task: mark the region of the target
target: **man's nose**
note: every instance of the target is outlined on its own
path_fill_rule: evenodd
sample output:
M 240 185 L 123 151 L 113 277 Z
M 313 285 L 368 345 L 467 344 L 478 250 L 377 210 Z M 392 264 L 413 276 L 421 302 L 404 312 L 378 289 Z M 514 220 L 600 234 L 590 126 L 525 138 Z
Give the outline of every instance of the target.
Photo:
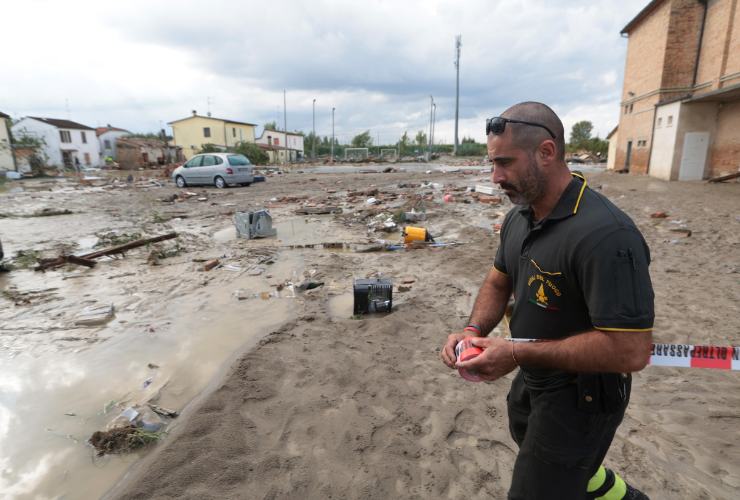
M 495 184 L 501 184 L 504 180 L 505 182 L 505 177 L 502 172 L 500 168 L 496 168 L 493 164 L 492 171 L 492 182 Z

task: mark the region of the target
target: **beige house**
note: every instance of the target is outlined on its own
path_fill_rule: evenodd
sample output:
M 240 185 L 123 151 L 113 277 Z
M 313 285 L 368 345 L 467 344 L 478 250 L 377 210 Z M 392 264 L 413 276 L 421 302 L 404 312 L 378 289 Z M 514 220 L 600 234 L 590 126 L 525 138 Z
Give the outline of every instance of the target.
M 628 44 L 614 166 L 616 170 L 644 173 L 667 180 L 696 180 L 737 171 L 740 163 L 740 39 L 740 0 L 652 0 L 622 30 L 622 35 L 628 37 Z
M 10 117 L 6 114 L 0 112 L 0 171 L 5 171 L 16 170 L 16 168 L 10 137 L 9 123 Z
M 194 109 L 190 117 L 174 121 L 169 123 L 173 131 L 174 144 L 181 147 L 185 159 L 189 159 L 200 151 L 205 144 L 212 144 L 224 149 L 235 146 L 240 142 L 255 143 L 255 124 L 217 118 L 210 116 L 200 116 Z
M 618 140 L 618 125 L 607 135 L 606 139 L 608 142 L 607 165 L 607 169 L 615 170 L 616 160 L 616 155 Z

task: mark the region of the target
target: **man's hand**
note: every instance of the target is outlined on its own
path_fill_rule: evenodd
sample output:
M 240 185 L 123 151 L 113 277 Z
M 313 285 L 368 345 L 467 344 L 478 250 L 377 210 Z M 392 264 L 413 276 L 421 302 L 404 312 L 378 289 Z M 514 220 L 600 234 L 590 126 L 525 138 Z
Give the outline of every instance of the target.
M 477 375 L 485 381 L 493 381 L 498 379 L 514 370 L 517 366 L 512 356 L 512 342 L 497 337 L 489 338 L 480 337 L 472 339 L 472 344 L 485 350 L 479 356 L 464 362 L 455 363 L 454 367 L 459 368 L 463 368 L 471 374 Z
M 455 365 L 456 360 L 455 347 L 459 341 L 467 337 L 472 337 L 472 332 L 460 332 L 458 333 L 453 333 L 449 335 L 445 344 L 440 352 L 440 357 L 445 365 L 452 369 L 456 368 Z

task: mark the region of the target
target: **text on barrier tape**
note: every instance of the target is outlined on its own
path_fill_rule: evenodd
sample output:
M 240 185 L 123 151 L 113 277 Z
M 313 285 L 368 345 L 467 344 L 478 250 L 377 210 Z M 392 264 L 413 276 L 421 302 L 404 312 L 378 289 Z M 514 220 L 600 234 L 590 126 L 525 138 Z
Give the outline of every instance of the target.
M 740 347 L 732 346 L 721 346 L 657 343 L 652 345 L 651 354 L 649 364 L 656 366 L 719 369 L 725 370 L 740 371 Z M 538 339 L 507 338 L 507 340 L 518 342 L 537 342 Z
M 697 368 L 707 368 L 740 371 L 740 347 L 678 344 L 653 344 L 651 354 L 650 365 L 663 366 Z

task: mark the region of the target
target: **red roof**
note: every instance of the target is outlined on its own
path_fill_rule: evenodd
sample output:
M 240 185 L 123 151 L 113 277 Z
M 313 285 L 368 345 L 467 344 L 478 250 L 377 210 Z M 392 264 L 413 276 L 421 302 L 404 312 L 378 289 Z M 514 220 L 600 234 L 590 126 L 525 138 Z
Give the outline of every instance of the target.
M 118 131 L 122 132 L 131 133 L 130 132 L 124 129 L 108 126 L 110 127 L 98 127 L 95 129 L 96 133 L 96 136 L 99 136 L 107 132 L 114 131 Z

